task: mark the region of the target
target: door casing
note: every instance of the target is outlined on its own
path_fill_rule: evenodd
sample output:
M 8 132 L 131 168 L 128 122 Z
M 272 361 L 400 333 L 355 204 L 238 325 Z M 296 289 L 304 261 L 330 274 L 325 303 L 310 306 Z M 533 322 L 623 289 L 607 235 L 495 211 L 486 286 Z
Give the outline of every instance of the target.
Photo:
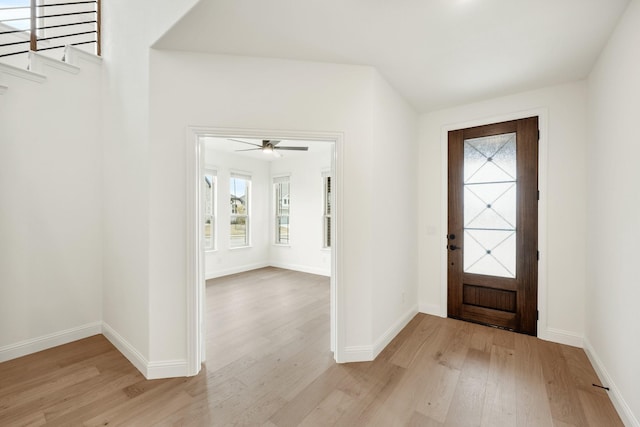
M 540 199 L 538 205 L 538 246 L 540 254 L 540 259 L 538 263 L 538 304 L 539 318 L 537 324 L 537 336 L 542 339 L 574 345 L 573 342 L 554 330 L 549 330 L 547 325 L 548 309 L 547 299 L 548 291 L 548 280 L 547 276 L 548 264 L 546 259 L 548 236 L 547 206 L 548 170 L 548 133 L 549 113 L 547 108 L 535 108 L 509 113 L 497 114 L 477 119 L 455 121 L 442 126 L 440 134 L 441 163 L 441 187 L 440 200 L 441 212 L 439 228 L 440 232 L 438 243 L 440 249 L 440 300 L 438 306 L 428 307 L 421 311 L 442 317 L 447 317 L 448 300 L 447 295 L 448 286 L 447 279 L 447 240 L 446 236 L 448 225 L 448 133 L 453 130 L 481 126 L 489 124 L 538 116 L 540 133 L 538 165 Z
M 187 317 L 186 332 L 187 357 L 186 376 L 193 376 L 198 374 L 205 359 L 204 312 L 204 264 L 202 240 L 200 238 L 200 196 L 201 174 L 204 159 L 200 140 L 202 136 L 226 137 L 230 135 L 242 138 L 292 139 L 329 141 L 334 143 L 332 163 L 333 185 L 332 245 L 331 256 L 331 337 L 329 345 L 334 354 L 336 362 L 341 363 L 345 361 L 345 293 L 342 277 L 343 253 L 342 245 L 343 167 L 343 148 L 344 134 L 337 132 L 289 131 L 283 130 L 261 129 L 222 128 L 202 126 L 189 126 L 186 131 L 186 235 L 187 239 L 186 246 L 187 275 L 186 280 L 186 313 Z
M 449 211 L 449 232 L 448 273 L 448 316 L 464 320 L 505 328 L 531 335 L 537 334 L 537 254 L 538 225 L 537 212 L 538 176 L 538 116 L 455 130 L 449 133 L 449 187 L 449 209 L 454 207 L 456 213 Z M 466 217 L 464 203 L 466 196 L 463 174 L 465 167 L 465 140 L 512 133 L 517 133 L 517 190 L 513 193 L 516 198 L 514 209 L 517 221 L 515 231 L 514 250 L 516 254 L 514 277 L 486 275 L 482 273 L 465 273 L 463 266 L 463 253 L 468 249 L 472 239 L 468 239 L 465 226 Z M 465 303 L 467 293 L 473 302 Z M 490 164 L 491 158 L 482 165 Z M 506 226 L 512 225 L 505 221 Z

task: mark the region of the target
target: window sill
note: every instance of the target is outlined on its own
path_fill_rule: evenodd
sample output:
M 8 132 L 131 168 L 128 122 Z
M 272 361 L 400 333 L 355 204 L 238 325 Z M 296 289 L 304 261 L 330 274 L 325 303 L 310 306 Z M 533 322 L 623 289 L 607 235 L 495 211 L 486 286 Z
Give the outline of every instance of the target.
M 231 251 L 236 250 L 248 249 L 250 249 L 253 247 L 250 245 L 246 245 L 248 246 L 231 247 L 229 247 L 230 252 Z

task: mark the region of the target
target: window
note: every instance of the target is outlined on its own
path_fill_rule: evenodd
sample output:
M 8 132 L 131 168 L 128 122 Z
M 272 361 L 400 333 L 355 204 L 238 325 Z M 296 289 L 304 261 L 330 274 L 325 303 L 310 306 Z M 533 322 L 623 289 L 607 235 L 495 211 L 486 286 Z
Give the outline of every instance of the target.
M 249 246 L 250 242 L 249 238 L 250 236 L 249 229 L 250 220 L 249 216 L 250 210 L 250 193 L 251 177 L 232 173 L 230 180 L 230 208 L 231 212 L 230 219 L 230 247 L 233 248 Z
M 280 244 L 285 245 L 289 244 L 290 232 L 289 228 L 290 208 L 290 178 L 287 176 L 274 178 L 273 182 L 274 194 L 275 198 L 274 202 L 275 208 L 275 244 Z
M 323 248 L 331 248 L 331 213 L 332 209 L 331 202 L 331 191 L 332 181 L 331 177 L 328 173 L 324 173 L 323 176 L 324 193 L 323 222 Z
M 217 188 L 217 175 L 216 171 L 210 170 L 205 170 L 204 179 L 203 195 L 204 213 L 204 246 L 205 250 L 216 250 L 216 210 Z

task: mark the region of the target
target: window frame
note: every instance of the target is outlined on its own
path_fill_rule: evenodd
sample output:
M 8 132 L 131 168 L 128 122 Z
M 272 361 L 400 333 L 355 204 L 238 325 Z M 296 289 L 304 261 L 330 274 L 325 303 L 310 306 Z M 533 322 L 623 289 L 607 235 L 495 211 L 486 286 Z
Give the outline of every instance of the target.
M 230 203 L 229 210 L 229 250 L 251 247 L 251 218 L 252 198 L 251 194 L 252 182 L 252 176 L 246 173 L 236 172 L 231 172 L 229 182 L 229 199 Z M 245 213 L 234 213 L 234 205 L 231 199 L 233 195 L 231 191 L 231 186 L 234 179 L 244 180 L 246 182 L 245 189 L 246 200 L 245 205 Z M 244 218 L 245 226 L 245 233 L 244 244 L 240 245 L 235 244 L 234 245 L 232 231 L 235 219 L 236 223 L 239 218 Z
M 285 174 L 272 177 L 273 205 L 273 229 L 274 235 L 273 240 L 273 244 L 277 246 L 291 246 L 291 230 L 290 226 L 291 212 L 291 174 Z M 288 183 L 288 195 L 287 214 L 285 215 L 279 212 L 279 196 L 278 186 L 284 183 Z M 280 235 L 279 231 L 281 222 L 278 221 L 286 216 L 287 220 L 287 241 L 283 242 L 279 239 Z
M 217 239 L 218 235 L 217 228 L 217 210 L 218 188 L 217 169 L 205 168 L 203 174 L 203 181 L 205 181 L 202 200 L 203 208 L 202 231 L 204 239 L 204 248 L 205 252 L 217 251 Z M 209 227 L 211 234 L 210 238 L 211 242 L 209 247 L 207 240 L 207 222 L 209 216 L 211 221 Z M 208 176 L 212 177 L 210 190 L 206 188 L 206 177 Z M 207 198 L 207 192 L 210 191 L 211 196 L 210 201 L 210 207 Z

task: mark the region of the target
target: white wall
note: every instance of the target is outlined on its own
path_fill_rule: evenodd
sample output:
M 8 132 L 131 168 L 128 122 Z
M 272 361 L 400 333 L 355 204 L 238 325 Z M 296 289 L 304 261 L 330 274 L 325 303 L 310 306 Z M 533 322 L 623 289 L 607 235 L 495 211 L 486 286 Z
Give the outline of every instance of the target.
M 340 132 L 344 135 L 342 158 L 344 164 L 341 244 L 344 258 L 339 275 L 344 294 L 343 332 L 345 358 L 371 357 L 373 349 L 372 310 L 374 248 L 379 244 L 373 240 L 372 227 L 378 211 L 369 209 L 374 203 L 383 205 L 395 202 L 395 194 L 375 194 L 374 167 L 372 151 L 373 138 L 374 70 L 366 67 L 161 51 L 151 51 L 151 158 L 154 165 L 151 169 L 151 234 L 154 238 L 154 245 L 164 251 L 151 251 L 150 263 L 155 269 L 151 289 L 163 289 L 151 296 L 152 304 L 151 357 L 155 360 L 180 359 L 185 357 L 184 339 L 185 323 L 180 308 L 174 316 L 166 316 L 185 302 L 184 280 L 186 276 L 185 243 L 185 129 L 189 124 L 225 128 L 304 130 Z M 394 257 L 385 266 L 391 270 L 412 269 L 411 260 L 404 260 L 400 266 Z M 415 179 L 409 166 L 403 180 L 407 185 Z M 379 329 L 386 330 L 391 326 L 384 325 Z M 409 146 L 415 142 L 405 141 Z
M 374 75 L 373 132 L 371 182 L 368 189 L 372 195 L 370 207 L 373 244 L 372 288 L 373 292 L 373 333 L 376 350 L 381 350 L 418 311 L 418 235 L 417 231 L 418 217 L 418 117 L 410 106 L 389 85 L 376 71 Z
M 580 346 L 584 335 L 584 310 L 586 275 L 586 200 L 587 195 L 586 148 L 586 82 L 576 82 L 439 111 L 423 115 L 421 123 L 420 170 L 420 303 L 422 311 L 446 316 L 446 274 L 442 268 L 446 258 L 446 222 L 443 216 L 446 200 L 443 172 L 447 162 L 443 152 L 443 141 L 446 147 L 446 129 L 454 127 L 460 128 L 503 120 L 541 111 L 541 141 L 540 174 L 541 193 L 540 230 L 541 269 L 539 280 L 539 300 L 540 318 L 538 334 L 544 338 Z
M 163 313 L 170 312 L 185 301 L 184 284 L 185 272 L 185 128 L 190 125 L 204 125 L 223 128 L 276 129 L 305 129 L 345 132 L 345 163 L 351 164 L 360 160 L 360 152 L 367 152 L 371 139 L 371 69 L 362 67 L 183 53 L 163 51 L 152 51 L 151 73 L 152 155 L 160 163 L 168 165 L 163 168 L 164 180 L 172 184 L 152 193 L 158 196 L 152 202 L 157 225 L 150 231 L 160 239 L 158 245 L 167 249 L 166 255 L 150 261 L 157 266 L 157 285 L 167 289 L 153 309 Z M 344 267 L 343 279 L 350 284 L 346 298 L 351 310 L 346 314 L 347 344 L 353 346 L 365 345 L 371 342 L 371 307 L 364 301 L 370 301 L 370 275 L 371 261 L 368 222 L 356 216 L 346 216 L 344 246 L 346 252 L 360 253 L 360 257 Z M 184 317 L 166 317 L 157 323 L 157 337 L 152 330 L 152 341 L 158 344 L 154 359 L 174 359 L 185 357 L 185 348 L 178 345 L 184 338 Z M 344 211 L 355 211 L 368 203 L 367 183 L 358 178 L 359 168 L 355 168 L 345 178 Z M 152 177 L 151 183 L 160 182 Z M 168 329 L 161 326 L 167 322 Z
M 74 74 L 47 66 L 40 70 L 48 77 L 42 84 L 0 72 L 0 81 L 9 88 L 0 98 L 0 361 L 37 351 L 100 332 L 102 272 L 102 197 L 100 65 L 82 61 L 80 73 Z
M 640 364 L 640 320 L 637 302 L 640 298 L 640 282 L 637 270 L 640 236 L 640 201 L 638 186 L 640 182 L 640 144 L 638 128 L 640 113 L 640 56 L 637 51 L 640 44 L 640 1 L 633 0 L 589 77 L 589 90 L 588 211 L 587 270 L 588 284 L 586 296 L 587 317 L 586 322 L 586 347 L 601 375 L 603 382 L 612 389 L 611 396 L 627 425 L 640 426 Z
M 324 190 L 322 173 L 331 171 L 331 150 L 328 143 L 321 143 L 327 146 L 324 151 L 314 152 L 308 152 L 306 156 L 293 159 L 285 157 L 270 162 L 270 171 L 271 177 L 286 174 L 290 176 L 291 207 L 290 212 L 290 241 L 288 245 L 274 245 L 274 239 L 273 188 L 270 184 L 271 202 L 268 219 L 269 239 L 269 265 L 326 276 L 331 276 L 331 249 L 323 249 L 323 218 Z
M 149 211 L 154 208 L 150 203 L 150 173 L 153 163 L 149 137 L 149 47 L 198 0 L 175 0 L 170 2 L 114 0 L 102 3 L 102 52 L 105 70 L 103 93 L 104 114 L 103 151 L 104 185 L 104 241 L 103 245 L 104 261 L 103 317 L 107 330 L 107 336 L 145 374 L 150 354 L 150 322 L 154 322 L 149 306 L 153 297 L 164 291 L 156 286 L 150 290 L 156 268 L 151 262 L 150 251 L 163 252 L 164 248 L 148 230 L 152 226 Z M 176 317 L 185 316 L 183 307 L 172 307 L 171 311 Z M 158 189 L 173 185 L 172 181 L 163 184 L 161 175 Z M 161 171 L 164 165 L 158 164 Z
M 205 143 L 205 167 L 213 169 L 217 171 L 218 202 L 216 231 L 218 235 L 217 240 L 217 250 L 205 252 L 205 278 L 217 277 L 263 267 L 269 265 L 269 223 L 268 218 L 270 202 L 270 175 L 268 162 L 252 159 L 231 153 L 215 151 L 215 143 Z M 231 172 L 240 172 L 251 176 L 250 205 L 250 247 L 229 249 L 230 221 L 230 211 L 229 207 L 230 193 L 229 185 Z

